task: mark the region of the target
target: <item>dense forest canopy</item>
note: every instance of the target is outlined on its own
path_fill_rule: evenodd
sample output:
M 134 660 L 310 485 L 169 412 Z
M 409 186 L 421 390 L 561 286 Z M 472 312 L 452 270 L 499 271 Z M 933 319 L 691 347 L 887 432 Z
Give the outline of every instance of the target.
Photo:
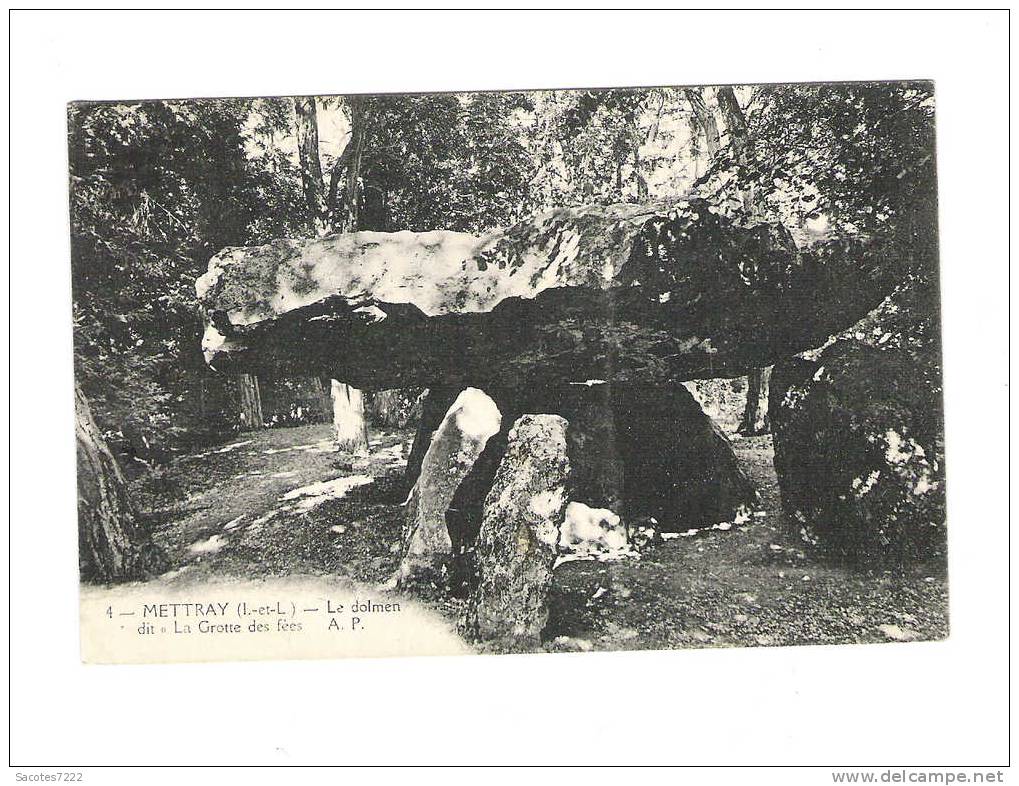
M 335 97 L 234 99 L 76 104 L 69 108 L 70 193 L 76 370 L 100 428 L 127 454 L 148 463 L 186 443 L 237 427 L 235 394 L 205 367 L 198 347 L 202 330 L 194 301 L 194 281 L 222 247 L 265 243 L 279 237 L 311 236 L 350 224 L 343 216 L 357 215 L 356 228 L 386 231 L 448 229 L 478 234 L 548 208 L 593 203 L 639 203 L 699 195 L 734 217 L 747 212 L 785 225 L 801 246 L 836 235 L 886 236 L 917 260 L 914 289 L 936 296 L 929 280 L 936 247 L 934 229 L 933 92 L 929 83 L 859 84 Z M 326 191 L 310 205 L 300 146 L 308 142 L 299 119 L 309 109 L 318 111 L 316 156 Z

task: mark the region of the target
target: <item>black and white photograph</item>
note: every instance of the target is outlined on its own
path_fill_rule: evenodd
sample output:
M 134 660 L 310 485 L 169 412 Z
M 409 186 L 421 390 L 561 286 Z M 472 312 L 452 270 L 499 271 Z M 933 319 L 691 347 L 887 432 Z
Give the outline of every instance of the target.
M 559 782 L 668 784 L 1007 783 L 1011 748 L 1011 116 L 1009 9 L 39 9 L 8 9 L 8 375 L 8 765 L 13 783 L 172 784 L 438 780 L 445 786 L 546 776 Z
M 129 628 L 130 637 L 168 657 L 202 633 L 230 633 L 249 658 L 278 633 L 303 653 L 299 640 L 340 629 L 381 649 L 402 648 L 408 623 L 429 631 L 419 648 L 494 653 L 939 640 L 948 630 L 935 158 L 935 91 L 927 81 L 75 103 L 68 110 L 82 601 L 112 612 L 84 630 L 110 658 L 110 624 L 120 609 L 162 629 Z M 218 608 L 222 596 L 277 595 L 284 605 L 266 616 Z M 172 595 L 180 607 L 129 601 L 140 594 Z M 302 586 L 298 611 L 288 604 L 296 580 Z

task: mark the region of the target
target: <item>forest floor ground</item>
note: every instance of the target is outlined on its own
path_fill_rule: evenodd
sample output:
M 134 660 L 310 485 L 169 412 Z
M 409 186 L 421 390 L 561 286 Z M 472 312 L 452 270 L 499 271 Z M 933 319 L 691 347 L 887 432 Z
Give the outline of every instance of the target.
M 948 635 L 947 579 L 941 566 L 917 566 L 908 570 L 866 572 L 828 563 L 808 553 L 784 520 L 772 460 L 771 436 L 735 440 L 736 454 L 761 493 L 760 510 L 745 525 L 652 543 L 642 549 L 641 558 L 614 562 L 572 561 L 556 568 L 544 648 L 548 650 L 602 650 L 872 642 L 940 639 Z M 251 432 L 223 446 L 180 458 L 157 476 L 137 482 L 135 492 L 174 568 L 165 578 L 192 584 L 229 577 L 271 580 L 295 576 L 318 577 L 377 592 L 393 573 L 398 563 L 404 489 L 402 475 L 414 431 L 375 432 L 368 457 L 356 459 L 333 451 L 327 424 Z M 437 622 L 453 631 L 463 602 L 439 594 L 419 600 Z

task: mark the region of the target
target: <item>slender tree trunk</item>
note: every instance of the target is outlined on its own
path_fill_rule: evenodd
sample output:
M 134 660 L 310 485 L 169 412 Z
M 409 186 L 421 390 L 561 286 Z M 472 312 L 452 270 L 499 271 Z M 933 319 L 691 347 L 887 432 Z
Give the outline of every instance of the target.
M 742 198 L 746 212 L 750 217 L 760 217 L 761 210 L 749 172 L 753 163 L 753 155 L 746 118 L 731 87 L 718 88 L 716 95 L 718 105 L 724 119 L 731 144 L 737 161 L 746 173 L 747 185 L 742 191 Z M 739 432 L 746 434 L 763 434 L 770 430 L 767 417 L 770 369 L 758 368 L 748 371 L 747 399 Z M 747 272 L 752 280 L 759 274 L 756 269 Z
M 348 97 L 351 128 L 351 136 L 343 155 L 347 159 L 346 168 L 344 209 L 339 215 L 339 231 L 354 232 L 360 228 L 360 199 L 359 186 L 361 165 L 366 135 L 366 123 L 367 117 L 364 99 L 357 97 Z M 364 406 L 364 396 L 361 391 L 333 379 L 332 384 L 334 416 L 334 426 L 339 450 L 360 453 L 368 453 L 368 434 Z M 337 214 L 334 206 L 333 215 Z
M 747 214 L 756 217 L 760 212 L 756 197 L 755 189 L 750 177 L 750 172 L 753 158 L 746 119 L 731 87 L 724 87 L 717 90 L 716 97 L 737 162 L 745 171 L 747 178 L 747 185 L 742 191 L 742 197 Z
M 325 189 L 319 153 L 319 139 L 315 98 L 295 98 L 302 182 L 309 214 L 309 226 L 314 234 L 321 235 L 333 229 L 343 232 L 357 231 L 359 218 L 358 201 L 358 186 L 363 148 L 366 134 L 365 122 L 366 116 L 364 100 L 358 97 L 347 98 L 350 111 L 351 136 L 346 148 L 333 169 L 328 193 Z M 336 380 L 331 380 L 333 422 L 339 451 L 367 451 L 367 430 L 364 418 L 363 393 Z M 339 177 L 345 171 L 345 198 L 342 210 L 336 205 Z
M 367 410 L 373 423 L 389 428 L 401 428 L 406 425 L 401 412 L 401 404 L 402 400 L 401 391 L 397 389 L 373 392 L 368 398 Z
M 347 98 L 350 110 L 351 137 L 348 143 L 351 152 L 346 169 L 345 198 L 344 207 L 340 221 L 341 231 L 354 232 L 360 228 L 360 210 L 359 185 L 364 146 L 366 139 L 367 114 L 364 99 L 356 96 Z
M 368 435 L 365 418 L 363 393 L 359 390 L 332 379 L 333 419 L 338 451 L 359 454 L 368 453 Z
M 331 419 L 333 410 L 332 406 L 331 387 L 331 380 L 327 377 L 313 377 L 312 382 L 313 386 L 318 395 L 319 403 L 320 416 Z
M 368 435 L 363 392 L 337 380 L 333 379 L 331 383 L 333 410 L 333 421 L 337 442 L 337 449 L 342 452 L 368 453 Z M 360 152 L 355 150 L 350 157 L 347 172 L 347 194 L 342 221 L 342 231 L 355 231 L 358 219 L 357 194 L 357 173 L 351 174 L 355 165 L 360 166 Z M 352 126 L 352 135 L 348 147 L 355 144 L 356 135 Z
M 633 153 L 634 176 L 637 183 L 637 195 L 639 203 L 647 201 L 649 194 L 649 189 L 647 181 L 641 173 L 642 163 L 639 150 L 640 140 L 636 139 L 634 144 Z
M 750 369 L 748 376 L 747 399 L 739 431 L 743 435 L 760 435 L 770 432 L 770 425 L 768 417 L 768 406 L 769 386 L 772 367 Z
M 326 233 L 326 205 L 319 149 L 319 138 L 315 97 L 297 97 L 294 99 L 296 120 L 296 129 L 303 190 L 305 197 L 308 227 L 312 234 L 318 236 Z
M 692 141 L 695 178 L 700 178 L 708 169 L 712 161 L 720 149 L 720 138 L 717 121 L 714 115 L 708 108 L 701 88 L 684 88 L 684 94 L 692 110 L 689 119 Z M 699 143 L 702 137 L 704 141 L 704 147 Z
M 93 419 L 87 399 L 76 384 L 75 396 L 76 437 L 78 473 L 79 561 L 82 578 L 108 582 L 135 579 L 163 571 L 167 566 L 166 557 L 138 524 L 136 515 L 127 493 L 126 484 L 118 463 L 106 444 Z
M 241 374 L 239 378 L 240 406 L 240 417 L 243 430 L 257 430 L 263 428 L 264 418 L 262 407 L 261 394 L 258 377 L 251 374 Z

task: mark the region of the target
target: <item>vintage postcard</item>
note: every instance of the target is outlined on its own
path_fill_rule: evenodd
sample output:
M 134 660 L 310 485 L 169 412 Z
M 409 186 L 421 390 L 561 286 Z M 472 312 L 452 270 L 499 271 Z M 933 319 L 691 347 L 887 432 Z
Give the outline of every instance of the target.
M 83 661 L 97 663 L 765 646 L 931 640 L 949 635 L 933 83 L 872 82 L 83 102 L 68 106 Z

